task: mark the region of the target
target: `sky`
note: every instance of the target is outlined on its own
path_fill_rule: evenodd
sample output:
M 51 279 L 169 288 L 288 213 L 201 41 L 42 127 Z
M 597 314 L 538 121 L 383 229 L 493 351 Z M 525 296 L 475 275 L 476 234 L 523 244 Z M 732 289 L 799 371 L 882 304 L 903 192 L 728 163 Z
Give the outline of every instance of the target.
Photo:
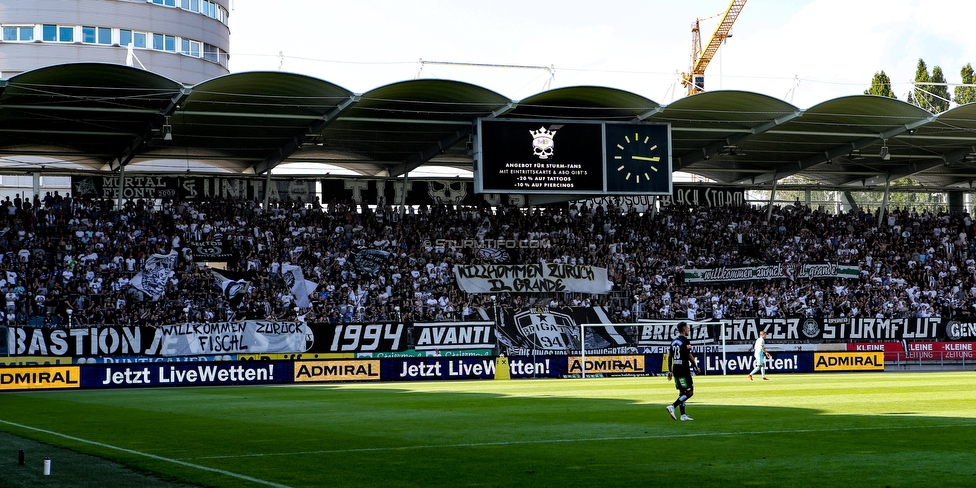
M 702 44 L 706 44 L 730 0 L 554 0 L 543 2 L 498 0 L 230 0 L 231 72 L 278 70 L 317 77 L 360 94 L 387 84 L 418 78 L 454 79 L 482 86 L 517 101 L 550 88 L 586 85 L 605 86 L 629 91 L 666 105 L 684 96 L 678 73 L 689 70 L 693 21 L 701 18 Z M 972 35 L 972 19 L 976 18 L 976 2 L 969 0 L 748 0 L 732 29 L 731 35 L 706 70 L 706 90 L 743 90 L 769 95 L 805 109 L 832 98 L 860 94 L 868 88 L 875 72 L 884 70 L 891 79 L 896 96 L 905 101 L 921 57 L 931 69 L 940 65 L 949 83 L 960 83 L 960 68 L 976 61 L 976 42 Z M 445 65 L 438 62 L 553 68 L 551 69 Z

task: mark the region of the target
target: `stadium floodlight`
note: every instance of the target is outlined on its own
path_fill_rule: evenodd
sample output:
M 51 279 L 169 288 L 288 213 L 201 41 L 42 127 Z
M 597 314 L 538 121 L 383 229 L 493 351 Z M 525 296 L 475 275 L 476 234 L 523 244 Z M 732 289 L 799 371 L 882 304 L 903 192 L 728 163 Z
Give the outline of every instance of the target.
M 886 161 L 890 160 L 890 154 L 886 144 L 886 140 L 883 140 L 883 145 L 880 151 L 879 155 L 882 160 Z

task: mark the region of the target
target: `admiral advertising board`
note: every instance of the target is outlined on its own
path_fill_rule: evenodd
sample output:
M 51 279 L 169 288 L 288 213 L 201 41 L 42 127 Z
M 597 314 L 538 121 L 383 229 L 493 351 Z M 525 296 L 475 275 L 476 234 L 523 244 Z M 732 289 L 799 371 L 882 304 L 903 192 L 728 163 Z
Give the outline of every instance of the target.
M 884 357 L 884 352 L 851 352 L 813 353 L 814 359 L 814 371 L 883 371 L 885 366 Z
M 629 356 L 588 356 L 584 358 L 580 356 L 572 356 L 568 358 L 569 364 L 568 373 L 572 375 L 577 374 L 598 374 L 610 376 L 639 375 L 643 375 L 648 372 L 645 368 L 645 357 L 642 355 L 633 355 Z
M 333 361 L 296 361 L 294 368 L 294 382 L 323 382 L 346 381 L 377 381 L 381 379 L 380 360 L 337 360 Z
M 0 390 L 58 389 L 77 388 L 81 387 L 81 375 L 79 366 L 39 366 L 37 367 L 13 367 L 0 369 Z

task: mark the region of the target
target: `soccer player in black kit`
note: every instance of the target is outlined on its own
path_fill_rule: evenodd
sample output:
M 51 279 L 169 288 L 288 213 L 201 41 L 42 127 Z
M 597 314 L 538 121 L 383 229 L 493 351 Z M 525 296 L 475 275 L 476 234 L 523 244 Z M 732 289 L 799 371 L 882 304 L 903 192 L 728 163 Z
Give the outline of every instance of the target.
M 685 402 L 694 395 L 693 379 L 691 373 L 692 367 L 696 373 L 700 373 L 696 358 L 692 354 L 688 337 L 689 331 L 689 326 L 687 322 L 680 322 L 677 327 L 679 335 L 672 341 L 668 361 L 668 379 L 674 379 L 676 388 L 679 392 L 677 400 L 666 408 L 672 419 L 679 420 L 675 413 L 675 408 L 680 407 L 680 421 L 689 421 L 693 420 L 690 416 L 686 415 Z

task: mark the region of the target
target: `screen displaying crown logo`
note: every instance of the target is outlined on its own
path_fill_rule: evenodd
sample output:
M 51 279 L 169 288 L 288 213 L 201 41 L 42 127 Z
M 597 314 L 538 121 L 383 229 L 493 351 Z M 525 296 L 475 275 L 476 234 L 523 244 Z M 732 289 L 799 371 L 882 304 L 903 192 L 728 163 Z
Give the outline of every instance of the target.
M 556 133 L 556 130 L 549 130 L 542 126 L 539 130 L 531 130 L 529 131 L 533 138 L 532 144 L 533 154 L 542 160 L 547 160 L 553 157 L 554 151 L 554 137 Z

